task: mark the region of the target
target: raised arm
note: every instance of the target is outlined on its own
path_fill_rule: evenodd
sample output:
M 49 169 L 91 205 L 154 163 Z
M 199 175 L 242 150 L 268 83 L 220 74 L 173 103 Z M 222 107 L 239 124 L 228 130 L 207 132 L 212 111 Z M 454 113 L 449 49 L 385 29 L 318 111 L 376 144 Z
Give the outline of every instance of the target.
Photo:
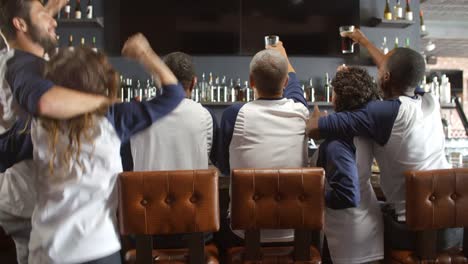
M 107 97 L 83 93 L 56 85 L 51 81 L 44 79 L 42 74 L 44 63 L 43 59 L 30 56 L 22 56 L 17 59 L 11 60 L 7 63 L 7 71 L 5 77 L 10 86 L 15 99 L 25 111 L 35 116 L 42 116 L 57 119 L 68 119 L 89 112 L 91 112 L 104 105 L 111 103 Z
M 362 108 L 357 110 L 339 112 L 324 116 L 318 111 L 317 106 L 307 122 L 306 128 L 306 132 L 309 137 L 316 139 L 332 137 L 341 138 L 351 138 L 355 136 L 361 136 L 371 138 L 381 145 L 386 144 L 392 132 L 393 126 L 398 114 L 400 105 L 400 100 L 389 100 L 385 101 L 372 101 Z
M 158 76 L 160 80 L 162 85 L 176 85 L 178 82 L 177 78 L 161 59 L 153 50 L 145 37 L 140 33 L 138 33 L 127 40 L 122 50 L 122 54 L 139 62 L 152 74 Z
M 153 51 L 145 37 L 141 34 L 136 34 L 127 40 L 122 51 L 123 55 L 136 60 L 145 66 L 148 71 L 160 78 L 163 89 L 163 94 L 149 101 L 124 103 L 114 105 L 109 113 L 108 118 L 114 126 L 122 142 L 128 141 L 131 136 L 148 127 L 154 122 L 166 115 L 176 108 L 181 101 L 185 98 L 185 92 L 175 76 L 154 51 Z
M 295 102 L 304 104 L 305 107 L 308 108 L 308 106 L 301 86 L 294 69 L 290 62 L 286 51 L 281 40 L 275 46 L 267 45 L 266 48 L 276 50 L 282 54 L 287 60 L 288 64 L 288 83 L 285 89 L 284 88 L 283 97 L 294 100 Z
M 367 49 L 370 55 L 376 64 L 379 69 L 381 67 L 385 57 L 385 54 L 371 42 L 369 40 L 363 33 L 360 29 L 355 29 L 352 33 L 350 32 L 344 32 L 343 31 L 342 36 L 346 36 L 350 38 L 354 41 L 358 43 Z

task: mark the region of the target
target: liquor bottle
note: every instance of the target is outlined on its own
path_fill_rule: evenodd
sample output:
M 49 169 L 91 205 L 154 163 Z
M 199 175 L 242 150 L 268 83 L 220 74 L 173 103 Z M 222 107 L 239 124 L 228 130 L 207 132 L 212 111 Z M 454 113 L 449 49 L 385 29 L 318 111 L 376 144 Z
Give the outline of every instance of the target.
M 405 19 L 411 21 L 413 21 L 413 13 L 410 6 L 410 0 L 406 0 L 406 4 Z
M 380 48 L 383 53 L 386 54 L 390 51 L 389 50 L 387 44 L 387 39 L 385 35 L 383 38 L 383 41 Z
M 246 81 L 245 80 L 243 89 L 246 95 L 245 100 L 246 102 L 250 102 L 252 98 L 251 97 L 250 89 L 251 90 L 249 87 L 249 83 L 250 82 Z
M 68 47 L 70 50 L 74 50 L 73 41 L 73 35 L 70 35 L 69 38 Z
M 394 48 L 398 48 L 399 46 L 399 40 L 397 36 L 395 39 L 395 41 Z
M 75 8 L 75 18 L 77 19 L 81 19 L 82 16 L 81 11 L 81 5 L 80 0 L 77 0 Z
M 208 83 L 206 81 L 205 77 L 205 73 L 202 73 L 202 77 L 200 82 L 199 83 L 199 87 L 201 95 L 201 102 L 204 103 L 208 102 L 208 93 L 209 95 L 208 87 Z
M 245 100 L 245 94 L 243 90 L 242 91 L 241 83 L 241 79 L 237 77 L 235 87 L 234 89 L 236 90 L 236 97 L 235 101 L 237 101 L 241 102 Z
M 200 87 L 199 83 L 197 83 L 191 93 L 191 99 L 198 103 L 199 101 L 200 103 Z
M 88 19 L 92 19 L 93 17 L 93 9 L 92 0 L 88 0 L 86 10 L 86 18 Z
M 98 52 L 98 50 L 96 44 L 96 37 L 93 36 L 92 41 L 92 49 L 94 52 Z
M 408 36 L 405 40 L 405 48 L 410 48 L 410 39 Z
M 215 98 L 215 89 L 213 81 L 213 76 L 211 71 L 209 74 L 208 84 L 208 88 L 209 94 L 208 102 L 213 102 Z
M 232 103 L 235 102 L 236 98 L 237 98 L 235 86 L 234 81 L 231 77 L 230 79 L 229 86 L 230 95 L 228 99 L 229 99 L 228 101 Z
M 314 102 L 315 100 L 315 90 L 313 86 L 313 78 L 309 78 L 308 83 L 308 84 L 305 89 L 305 95 L 306 101 L 310 102 Z
M 127 92 L 127 102 L 130 102 L 132 99 L 133 98 L 132 79 L 128 78 L 127 79 L 127 86 L 126 84 Z
M 120 94 L 121 102 L 125 102 L 125 96 L 124 81 L 123 82 L 124 78 L 123 75 L 120 75 Z
M 81 47 L 84 47 L 85 45 L 85 39 L 83 36 L 80 41 L 81 45 Z
M 220 80 L 218 76 L 216 76 L 215 79 L 215 84 L 213 88 L 215 91 L 215 98 L 213 98 L 212 102 L 220 102 L 221 98 L 221 89 Z
M 70 19 L 71 17 L 71 7 L 70 2 L 69 0 L 64 8 L 64 15 L 63 17 L 67 19 Z
M 228 96 L 229 90 L 226 79 L 226 76 L 223 76 L 221 83 L 222 87 L 222 96 L 221 101 L 225 103 L 229 102 L 228 101 Z
M 420 12 L 420 28 L 421 32 L 426 32 L 426 27 L 424 23 L 423 15 L 423 11 L 421 9 Z
M 143 93 L 143 89 L 142 91 L 140 80 L 137 80 L 135 96 L 136 100 L 141 102 L 142 101 Z
M 392 13 L 390 9 L 389 0 L 386 0 L 386 3 L 384 11 L 384 19 L 387 20 L 392 20 Z
M 396 20 L 400 20 L 404 19 L 403 13 L 403 9 L 401 5 L 401 1 L 399 0 L 397 0 L 396 5 L 394 7 L 394 19 Z
M 330 81 L 328 71 L 325 76 L 325 86 L 324 84 L 325 98 L 326 102 L 331 102 L 331 92 Z

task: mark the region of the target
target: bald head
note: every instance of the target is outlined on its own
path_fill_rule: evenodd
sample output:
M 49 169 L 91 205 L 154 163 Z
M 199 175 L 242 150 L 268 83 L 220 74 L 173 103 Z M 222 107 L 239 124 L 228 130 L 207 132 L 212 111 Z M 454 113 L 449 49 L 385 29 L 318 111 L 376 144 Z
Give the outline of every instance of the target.
M 255 55 L 252 60 L 250 64 L 250 77 L 253 82 L 255 87 L 260 94 L 267 96 L 272 96 L 277 95 L 281 93 L 287 79 L 288 63 L 287 59 L 279 52 L 275 50 L 262 50 Z

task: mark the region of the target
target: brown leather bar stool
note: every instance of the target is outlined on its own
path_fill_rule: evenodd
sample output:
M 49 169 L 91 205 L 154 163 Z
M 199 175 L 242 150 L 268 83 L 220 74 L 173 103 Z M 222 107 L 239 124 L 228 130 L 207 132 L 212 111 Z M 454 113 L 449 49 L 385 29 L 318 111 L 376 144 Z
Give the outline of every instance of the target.
M 390 259 L 387 259 L 386 263 L 438 263 L 442 264 L 459 263 L 468 263 L 468 177 L 468 169 L 447 169 L 443 170 L 417 171 L 411 171 L 406 173 L 406 219 L 408 227 L 412 230 L 416 231 L 416 252 L 390 250 Z M 446 252 L 437 252 L 436 248 L 437 236 L 437 229 L 451 228 L 464 227 L 463 249 L 452 249 Z
M 164 171 L 142 172 L 129 172 L 121 173 L 119 179 L 119 216 L 120 234 L 125 235 L 136 234 L 136 249 L 127 253 L 125 257 L 127 263 L 218 263 L 218 251 L 214 245 L 205 246 L 203 232 L 216 232 L 219 228 L 218 181 L 217 170 L 194 170 L 192 171 Z M 152 235 L 182 234 L 189 233 L 189 247 L 184 249 L 153 250 Z
M 231 227 L 235 230 L 245 230 L 245 247 L 231 248 L 228 252 L 228 263 L 253 263 L 257 262 L 266 263 L 321 263 L 321 258 L 319 250 L 320 232 L 323 228 L 324 220 L 324 170 L 320 168 L 300 168 L 296 169 L 245 169 L 233 170 L 231 182 Z M 294 247 L 261 247 L 260 240 L 260 229 L 295 229 Z M 316 243 L 311 246 L 312 240 Z

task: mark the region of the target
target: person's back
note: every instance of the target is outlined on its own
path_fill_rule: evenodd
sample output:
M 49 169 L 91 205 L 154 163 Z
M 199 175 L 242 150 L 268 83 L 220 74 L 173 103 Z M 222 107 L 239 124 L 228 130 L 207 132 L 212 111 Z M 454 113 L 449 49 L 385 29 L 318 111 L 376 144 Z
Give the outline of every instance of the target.
M 232 139 L 229 148 L 230 157 L 229 161 L 231 169 L 240 168 L 277 168 L 302 167 L 307 165 L 307 138 L 305 135 L 305 122 L 308 116 L 308 109 L 301 103 L 297 103 L 290 99 L 284 98 L 276 100 L 265 100 L 259 99 L 244 105 L 238 111 L 232 135 Z M 290 79 L 290 85 L 295 85 L 294 81 Z
M 403 96 L 399 96 L 400 106 L 399 111 L 394 123 L 391 135 L 387 143 L 383 146 L 374 143 L 374 154 L 378 162 L 381 173 L 381 186 L 387 200 L 394 205 L 396 212 L 400 219 L 404 220 L 405 206 L 405 181 L 404 172 L 410 170 L 420 170 L 443 169 L 452 167 L 447 161 L 445 155 L 445 138 L 442 127 L 440 111 L 440 106 L 435 97 L 428 93 L 423 95 L 417 95 L 413 97 Z
M 184 170 L 207 169 L 209 158 L 215 163 L 213 154 L 216 146 L 217 131 L 218 127 L 213 115 L 206 108 L 190 99 L 192 91 L 196 83 L 196 79 L 194 65 L 190 56 L 181 52 L 176 52 L 166 55 L 164 61 L 182 84 L 188 97 L 182 101 L 176 109 L 153 125 L 141 132 L 131 138 L 131 152 L 133 160 L 133 171 L 140 171 L 163 170 Z
M 199 104 L 189 99 L 184 99 L 177 108 L 168 115 L 147 129 L 132 137 L 131 142 L 131 148 L 134 166 L 134 171 L 169 170 L 183 170 L 208 169 L 208 158 L 212 148 L 213 136 L 213 119 L 209 112 Z
M 250 103 L 233 105 L 224 111 L 221 123 L 220 168 L 224 175 L 229 175 L 231 169 L 242 168 L 287 168 L 307 166 L 307 137 L 305 133 L 306 122 L 309 114 L 300 84 L 294 71 L 287 58 L 286 53 L 281 43 L 273 50 L 267 49 L 256 54 L 250 65 L 250 82 L 256 93 L 257 99 Z M 293 240 L 293 230 L 261 230 L 261 242 L 287 242 Z M 244 232 L 240 230 L 232 230 L 237 236 L 243 238 Z M 235 238 L 233 244 L 239 244 Z
M 29 263 L 120 263 L 120 242 L 116 226 L 117 194 L 116 183 L 118 174 L 123 170 L 120 155 L 121 143 L 129 140 L 131 136 L 148 127 L 177 107 L 184 97 L 182 86 L 177 85 L 177 80 L 153 52 L 149 57 L 140 51 L 150 49 L 144 36 L 138 35 L 129 39 L 124 46 L 124 54 L 136 58 L 146 65 L 152 65 L 151 70 L 161 76 L 164 91 L 163 95 L 147 102 L 136 102 L 117 104 L 110 107 L 104 106 L 96 111 L 68 120 L 36 118 L 32 122 L 31 135 L 34 146 L 34 160 L 37 164 L 38 175 L 37 180 L 37 201 L 32 218 Z M 47 63 L 45 76 L 57 83 L 67 85 L 89 93 L 106 95 L 114 99 L 118 83 L 116 74 L 103 54 L 94 52 L 89 48 L 79 48 L 72 50 L 62 50 Z
M 115 185 L 117 179 L 116 175 L 122 171 L 119 152 L 120 148 L 120 139 L 111 123 L 104 117 L 93 116 L 96 120 L 92 135 L 92 145 L 83 138 L 78 159 L 74 160 L 82 164 L 69 167 L 59 158 L 67 156 L 70 150 L 68 133 L 58 132 L 54 152 L 49 148 L 48 131 L 41 121 L 33 121 L 31 131 L 34 147 L 34 158 L 37 162 L 40 174 L 36 189 L 38 193 L 36 207 L 32 217 L 33 227 L 30 245 L 30 259 L 34 259 L 35 263 L 47 263 L 51 261 L 57 261 L 82 262 L 104 257 L 119 250 L 120 246 L 118 234 L 114 224 L 117 206 L 117 201 Z M 55 156 L 53 173 L 49 168 L 49 158 Z M 95 244 L 105 240 L 105 243 Z M 77 151 L 74 145 L 72 150 Z M 49 248 L 48 252 L 42 249 Z

